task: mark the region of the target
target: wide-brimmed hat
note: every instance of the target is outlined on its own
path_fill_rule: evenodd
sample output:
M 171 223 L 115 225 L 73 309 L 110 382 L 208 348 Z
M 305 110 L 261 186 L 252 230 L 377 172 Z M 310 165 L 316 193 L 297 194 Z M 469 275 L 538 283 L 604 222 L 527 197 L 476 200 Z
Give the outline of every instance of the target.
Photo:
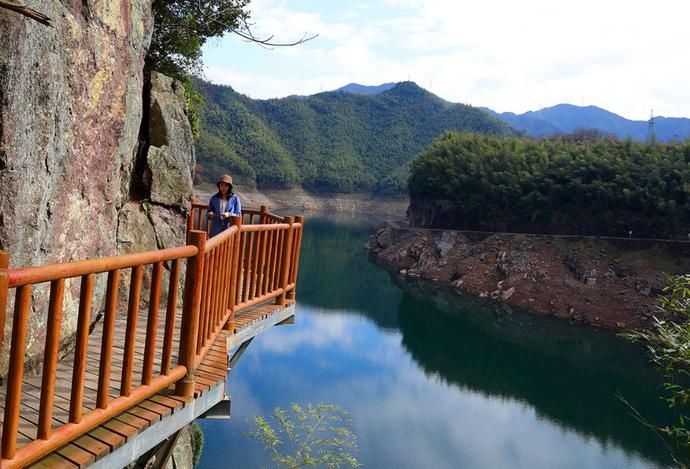
M 222 175 L 220 179 L 216 184 L 219 188 L 221 182 L 226 183 L 232 186 L 233 184 L 233 180 L 231 176 L 229 175 Z

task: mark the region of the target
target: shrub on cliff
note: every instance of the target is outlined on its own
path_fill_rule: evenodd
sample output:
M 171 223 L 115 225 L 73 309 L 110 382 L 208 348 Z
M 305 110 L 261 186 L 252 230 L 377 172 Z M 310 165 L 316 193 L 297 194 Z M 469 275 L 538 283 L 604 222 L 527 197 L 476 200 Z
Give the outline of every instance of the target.
M 192 449 L 192 455 L 193 467 L 196 467 L 198 464 L 203 450 L 204 444 L 204 437 L 203 432 L 200 427 L 195 421 L 190 426 L 190 442 Z

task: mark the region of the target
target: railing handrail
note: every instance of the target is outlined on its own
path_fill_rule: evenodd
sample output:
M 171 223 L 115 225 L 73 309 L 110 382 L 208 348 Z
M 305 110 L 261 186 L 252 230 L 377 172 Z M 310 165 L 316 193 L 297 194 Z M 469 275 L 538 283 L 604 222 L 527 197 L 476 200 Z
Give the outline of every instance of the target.
M 109 257 L 14 269 L 8 269 L 8 253 L 0 251 L 0 336 L 4 328 L 6 305 L 10 290 L 16 291 L 10 348 L 10 365 L 5 403 L 5 416 L 0 444 L 0 467 L 18 467 L 30 463 L 172 384 L 179 396 L 193 396 L 196 370 L 223 328 L 234 333 L 234 314 L 252 306 L 274 299 L 279 306 L 294 297 L 296 271 L 303 225 L 292 218 L 271 214 L 265 206 L 258 210 L 245 210 L 242 217 L 232 217 L 232 224 L 221 233 L 207 240 L 206 205 L 194 202 L 189 216 L 187 242 L 184 246 Z M 25 352 L 32 297 L 46 290 L 32 290 L 34 285 L 50 283 L 49 315 L 43 357 L 43 373 L 37 438 L 17 448 L 18 423 L 20 418 Z M 70 405 L 69 422 L 53 427 L 52 412 L 65 286 L 65 279 L 81 278 L 81 285 Z M 82 413 L 88 341 L 93 305 L 92 298 L 97 275 L 106 273 L 108 277 L 102 333 L 101 356 L 97 370 L 99 376 L 97 406 Z M 109 396 L 110 371 L 121 270 L 132 269 L 124 344 L 117 344 L 123 351 L 120 396 Z M 141 297 L 143 269 L 150 266 L 152 271 L 146 326 L 141 384 L 132 382 L 140 303 L 147 300 Z M 170 271 L 162 353 L 156 339 L 164 263 L 169 263 Z M 176 333 L 174 327 L 181 272 L 181 261 L 187 259 L 180 330 Z M 179 334 L 178 364 L 172 365 L 174 334 Z M 153 376 L 154 353 L 161 359 L 160 374 Z M 241 224 L 244 217 L 250 224 Z
M 291 224 L 285 223 L 273 223 L 275 224 L 257 225 L 242 225 L 242 232 L 248 232 L 269 231 L 275 231 L 289 229 Z
M 243 215 L 255 216 L 259 216 L 263 215 L 272 222 L 284 222 L 284 217 L 274 213 L 268 212 L 267 206 L 262 206 L 262 208 L 266 208 L 266 211 L 259 210 L 253 209 L 243 209 L 242 212 Z M 191 206 L 190 221 L 193 220 L 193 213 L 198 210 L 199 212 L 204 211 L 208 208 L 208 204 L 200 202 L 193 200 Z
M 30 284 L 44 283 L 60 279 L 74 278 L 86 275 L 102 273 L 118 269 L 125 269 L 140 265 L 150 264 L 191 257 L 197 254 L 197 247 L 189 245 L 184 246 L 101 258 L 67 262 L 38 266 L 33 266 L 9 270 L 9 288 L 18 287 Z
M 233 236 L 234 236 L 238 229 L 236 226 L 231 226 L 218 235 L 208 239 L 206 246 L 206 250 L 209 251 L 214 249 L 221 244 L 226 241 Z
M 15 457 L 10 460 L 3 459 L 2 467 L 23 467 L 35 461 L 41 457 L 71 441 L 78 436 L 107 421 L 174 383 L 184 376 L 186 370 L 184 366 L 177 366 L 170 370 L 169 375 L 157 377 L 151 385 L 137 387 L 130 396 L 126 397 L 121 396 L 112 400 L 107 409 L 95 409 L 87 413 L 79 424 L 68 423 L 56 428 L 50 438 L 45 440 L 37 439 L 23 446 L 17 450 Z

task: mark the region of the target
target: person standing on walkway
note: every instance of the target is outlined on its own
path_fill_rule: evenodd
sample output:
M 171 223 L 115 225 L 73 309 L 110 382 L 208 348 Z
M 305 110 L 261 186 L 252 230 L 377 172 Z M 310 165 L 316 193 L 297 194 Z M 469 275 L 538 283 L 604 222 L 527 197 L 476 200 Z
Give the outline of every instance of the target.
M 211 224 L 210 237 L 213 237 L 228 228 L 231 216 L 241 216 L 241 203 L 239 197 L 233 193 L 233 184 L 231 175 L 223 175 L 217 183 L 218 192 L 214 195 L 210 199 L 207 211 L 207 218 Z

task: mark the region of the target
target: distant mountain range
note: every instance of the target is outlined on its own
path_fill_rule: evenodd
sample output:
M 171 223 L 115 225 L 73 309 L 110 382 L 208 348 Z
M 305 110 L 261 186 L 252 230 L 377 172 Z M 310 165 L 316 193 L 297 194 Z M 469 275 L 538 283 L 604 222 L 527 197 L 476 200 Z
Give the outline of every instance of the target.
M 288 187 L 298 185 L 313 191 L 400 193 L 406 191 L 410 161 L 441 133 L 448 130 L 488 133 L 498 135 L 515 135 L 508 125 L 478 108 L 447 102 L 411 82 L 404 82 L 371 87 L 352 84 L 337 90 L 309 96 L 293 96 L 280 99 L 255 100 L 236 92 L 230 87 L 197 82 L 196 88 L 205 98 L 200 110 L 201 135 L 197 144 L 198 177 L 212 183 L 219 174 L 232 173 L 241 185 L 256 185 L 260 187 Z
M 406 190 L 410 161 L 442 132 L 452 130 L 504 135 L 524 134 L 536 137 L 570 133 L 577 130 L 592 129 L 624 139 L 628 137 L 642 142 L 647 139 L 648 125 L 647 121 L 632 121 L 598 107 L 563 104 L 524 114 L 505 113 L 448 102 L 411 82 L 387 83 L 375 87 L 352 83 L 338 89 L 309 96 L 292 96 L 279 99 L 255 100 L 236 92 L 232 88 L 199 81 L 195 87 L 205 98 L 200 110 L 201 134 L 197 144 L 198 178 L 211 182 L 220 174 L 230 172 L 240 183 L 265 187 L 289 187 L 297 185 L 316 192 L 357 192 L 400 193 Z M 663 142 L 690 138 L 690 119 L 657 117 L 654 124 L 656 139 Z
M 394 87 L 397 83 L 386 83 L 379 85 L 371 86 L 363 85 L 355 83 L 351 83 L 333 91 L 340 92 L 347 92 L 357 94 L 362 94 L 366 95 L 377 94 L 388 90 Z
M 604 109 L 594 106 L 577 106 L 569 104 L 560 104 L 555 106 L 521 114 L 517 114 L 509 112 L 497 113 L 487 108 L 482 108 L 499 119 L 507 123 L 516 130 L 523 132 L 531 136 L 538 137 L 569 133 L 577 130 L 588 129 L 595 129 L 615 136 L 621 139 L 630 138 L 637 141 L 644 141 L 648 138 L 649 128 L 649 121 L 636 121 L 627 119 Z M 654 131 L 656 140 L 666 142 L 677 140 L 683 141 L 690 136 L 690 118 L 676 118 L 654 117 Z
M 649 130 L 649 121 L 638 121 L 630 120 L 604 109 L 594 106 L 579 106 L 568 104 L 559 104 L 545 109 L 517 114 L 510 112 L 498 113 L 488 108 L 481 108 L 495 117 L 505 122 L 517 131 L 535 137 L 541 137 L 571 133 L 578 130 L 589 129 L 598 130 L 604 133 L 613 135 L 621 139 L 630 138 L 637 141 L 647 141 Z M 683 141 L 690 136 L 690 118 L 676 118 L 654 117 L 654 131 L 656 140 L 664 142 L 677 141 Z M 363 94 L 376 94 L 391 88 L 395 83 L 387 83 L 376 86 L 368 86 L 352 83 L 334 91 L 339 91 Z

